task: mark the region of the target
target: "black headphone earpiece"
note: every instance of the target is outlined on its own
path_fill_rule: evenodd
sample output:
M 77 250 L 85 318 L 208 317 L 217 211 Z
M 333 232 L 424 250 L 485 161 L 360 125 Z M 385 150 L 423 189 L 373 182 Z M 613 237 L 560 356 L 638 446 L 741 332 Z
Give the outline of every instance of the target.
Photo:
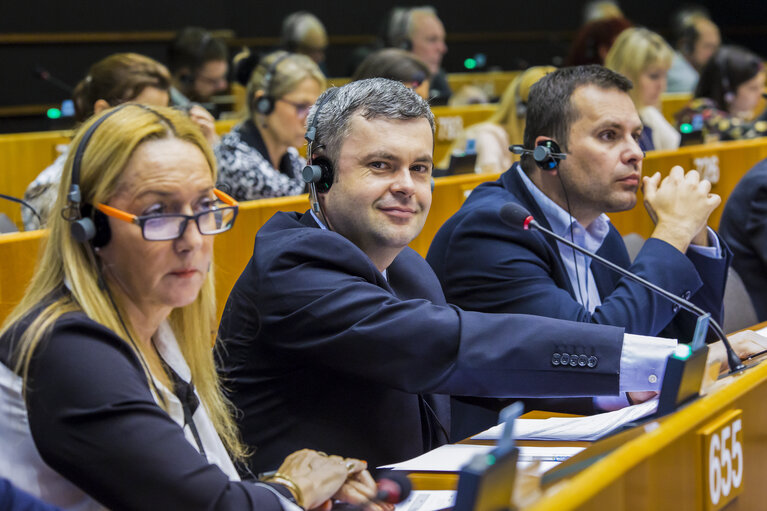
M 513 145 L 509 148 L 512 153 L 521 155 L 526 154 L 532 155 L 533 159 L 539 168 L 548 171 L 552 171 L 557 169 L 560 161 L 566 159 L 566 154 L 561 151 L 557 143 L 554 140 L 548 139 L 540 141 L 533 150 L 525 148 L 521 145 Z
M 92 235 L 89 239 L 91 244 L 94 248 L 99 248 L 107 245 L 111 239 L 111 231 L 107 215 L 94 208 L 89 204 L 85 203 L 81 208 L 82 216 L 91 220 L 91 224 L 94 226 L 94 231 Z M 74 224 L 71 228 L 74 229 Z
M 326 156 L 315 156 L 311 158 L 310 164 L 305 166 L 302 171 L 303 180 L 308 184 L 315 184 L 317 193 L 327 193 L 330 189 L 334 180 L 332 163 Z
M 315 147 L 318 120 L 323 106 L 338 93 L 339 88 L 332 88 L 323 95 L 320 102 L 316 105 L 311 123 L 308 127 L 304 137 L 307 142 L 307 152 L 308 160 L 307 164 L 302 171 L 302 179 L 317 193 L 327 193 L 332 186 L 334 178 L 334 171 L 332 162 L 325 156 L 315 154 L 316 145 Z
M 275 102 L 273 98 L 269 96 L 264 95 L 256 99 L 254 105 L 254 110 L 258 113 L 265 115 L 269 115 L 273 111 L 275 106 Z
M 292 54 L 288 52 L 284 52 L 283 54 L 276 58 L 268 68 L 265 75 L 263 88 L 264 92 L 263 96 L 254 99 L 253 110 L 262 115 L 268 115 L 272 113 L 275 107 L 276 100 L 273 96 L 273 83 L 276 73 L 278 65 L 284 60 Z

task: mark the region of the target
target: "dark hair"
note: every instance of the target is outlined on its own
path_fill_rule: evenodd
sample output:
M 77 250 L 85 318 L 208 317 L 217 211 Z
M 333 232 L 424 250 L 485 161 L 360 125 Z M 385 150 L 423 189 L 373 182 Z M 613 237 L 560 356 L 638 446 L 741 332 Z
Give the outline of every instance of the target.
M 408 85 L 415 83 L 419 84 L 430 77 L 429 68 L 423 61 L 410 52 L 395 48 L 390 48 L 377 51 L 367 56 L 359 66 L 352 77 L 352 81 L 370 78 L 385 78 L 402 82 Z
M 735 46 L 722 46 L 706 64 L 701 73 L 695 92 L 695 98 L 710 98 L 720 110 L 728 110 L 728 102 L 724 97 L 729 93 L 735 93 L 740 85 L 755 77 L 763 68 L 762 60 L 755 54 L 743 48 Z
M 631 22 L 625 18 L 619 17 L 611 18 L 593 21 L 582 26 L 576 34 L 565 62 L 565 66 L 574 66 L 592 64 L 603 64 L 603 58 L 600 54 L 600 48 L 604 48 L 605 55 L 617 36 L 624 30 L 632 26 Z
M 544 76 L 531 87 L 527 104 L 526 123 L 524 134 L 524 146 L 532 149 L 538 136 L 547 136 L 553 138 L 563 150 L 567 152 L 567 145 L 570 127 L 579 118 L 580 114 L 570 101 L 575 89 L 584 86 L 593 85 L 602 89 L 617 89 L 627 93 L 632 87 L 632 82 L 622 75 L 599 65 L 587 65 L 558 69 Z
M 186 27 L 180 31 L 172 42 L 169 49 L 169 67 L 172 73 L 176 74 L 179 70 L 186 68 L 191 72 L 195 72 L 207 62 L 220 60 L 228 61 L 228 51 L 224 41 L 214 37 L 208 30 L 197 27 Z
M 163 90 L 168 90 L 170 86 L 170 75 L 166 67 L 160 63 L 148 57 L 134 53 L 118 53 L 105 58 L 92 65 L 86 77 L 78 83 L 73 92 L 73 100 L 75 107 L 75 117 L 78 122 L 82 122 L 92 116 L 94 112 L 94 104 L 98 99 L 103 99 L 111 106 L 115 106 L 135 98 L 147 87 L 153 87 Z

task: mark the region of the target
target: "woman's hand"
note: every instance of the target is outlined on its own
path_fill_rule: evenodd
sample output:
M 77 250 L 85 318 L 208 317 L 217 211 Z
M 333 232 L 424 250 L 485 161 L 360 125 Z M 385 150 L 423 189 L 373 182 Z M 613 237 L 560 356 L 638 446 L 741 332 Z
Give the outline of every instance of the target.
M 189 117 L 201 130 L 206 139 L 212 147 L 219 142 L 219 138 L 215 129 L 215 119 L 206 109 L 199 105 L 195 105 L 190 108 L 188 113 Z
M 300 495 L 296 495 L 300 505 L 308 509 L 314 509 L 324 505 L 332 498 L 359 505 L 365 504 L 376 495 L 377 489 L 374 480 L 367 471 L 366 462 L 351 458 L 343 458 L 339 456 L 329 456 L 324 453 L 307 449 L 303 449 L 288 456 L 280 467 L 273 481 L 280 483 L 281 475 L 293 482 L 299 489 Z M 387 510 L 391 508 L 374 505 L 368 509 Z

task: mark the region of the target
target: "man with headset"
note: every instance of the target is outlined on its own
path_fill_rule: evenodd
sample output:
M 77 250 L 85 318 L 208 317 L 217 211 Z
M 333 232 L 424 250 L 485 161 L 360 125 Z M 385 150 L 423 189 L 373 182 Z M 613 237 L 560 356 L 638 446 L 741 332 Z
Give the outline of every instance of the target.
M 634 208 L 642 171 L 643 154 L 637 142 L 643 126 L 628 92 L 632 83 L 623 76 L 599 65 L 563 68 L 546 75 L 530 89 L 523 147 L 511 147 L 523 157 L 495 181 L 477 186 L 460 210 L 442 226 L 432 242 L 427 258 L 441 282 L 448 301 L 469 310 L 533 314 L 581 322 L 618 326 L 633 334 L 671 337 L 690 342 L 697 319 L 653 292 L 561 244 L 536 233 L 503 224 L 498 212 L 506 202 L 516 202 L 527 208 L 539 223 L 581 246 L 700 306 L 719 321 L 730 253 L 715 233 L 705 226 L 709 216 L 722 200 L 710 192 L 710 183 L 693 171 L 686 173 L 676 166 L 662 182 L 659 173 L 643 179 L 645 203 L 656 226 L 632 264 L 622 239 L 605 214 Z M 621 404 L 610 399 L 595 403 L 607 409 Z
M 448 440 L 449 394 L 485 396 L 567 396 L 655 390 L 673 341 L 624 335 L 622 328 L 576 323 L 526 315 L 470 313 L 447 304 L 437 279 L 424 260 L 406 245 L 420 233 L 431 204 L 431 178 L 435 120 L 426 102 L 399 82 L 372 78 L 325 91 L 313 108 L 307 120 L 310 162 L 303 175 L 312 188 L 313 208 L 304 214 L 277 212 L 257 233 L 252 257 L 228 299 L 219 329 L 220 368 L 234 405 L 242 412 L 238 423 L 245 442 L 256 449 L 250 463 L 256 471 L 272 470 L 284 454 L 299 445 L 344 455 L 351 452 L 375 466 L 413 457 Z M 645 353 L 630 373 L 622 371 L 629 357 Z M 555 363 L 565 352 L 574 363 Z
M 674 30 L 676 38 L 676 50 L 667 77 L 667 92 L 678 92 L 693 93 L 696 88 L 701 70 L 715 53 L 721 42 L 719 29 L 708 16 L 707 12 L 698 7 L 693 8 L 684 8 L 675 14 L 673 21 Z
M 169 50 L 169 68 L 173 81 L 173 85 L 170 90 L 172 106 L 189 108 L 195 103 L 200 103 L 216 117 L 217 110 L 214 104 L 210 102 L 212 96 L 228 89 L 228 52 L 224 42 L 216 38 L 207 30 L 196 27 L 187 27 L 180 31 L 171 44 Z
M 443 24 L 434 8 L 429 6 L 407 8 L 403 7 L 394 7 L 390 14 L 386 37 L 388 46 L 400 48 L 410 51 L 428 65 L 431 74 L 430 81 L 430 90 L 431 104 L 446 104 L 452 93 L 446 77 L 445 71 L 441 68 L 443 58 L 448 49 L 445 40 L 446 33 Z

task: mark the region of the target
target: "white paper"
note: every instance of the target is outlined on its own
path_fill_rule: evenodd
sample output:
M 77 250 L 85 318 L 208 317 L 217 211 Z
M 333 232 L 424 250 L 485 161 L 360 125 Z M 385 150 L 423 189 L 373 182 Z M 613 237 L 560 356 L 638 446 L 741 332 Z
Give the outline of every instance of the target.
M 394 506 L 396 511 L 434 511 L 454 506 L 456 492 L 452 490 L 431 490 L 429 491 L 412 491 L 409 497 L 404 501 Z
M 485 454 L 494 448 L 494 446 L 486 445 L 452 444 L 448 444 L 440 447 L 412 459 L 378 468 L 414 471 L 424 471 L 457 472 L 473 458 L 476 454 Z
M 654 399 L 644 403 L 609 412 L 583 417 L 566 418 L 560 417 L 554 417 L 546 419 L 517 419 L 514 424 L 514 438 L 519 439 L 572 441 L 594 441 L 623 425 L 647 416 L 655 412 L 657 408 L 658 401 Z M 497 425 L 471 438 L 477 440 L 499 440 L 504 425 Z
M 439 447 L 413 459 L 378 468 L 413 471 L 457 472 L 477 454 L 486 454 L 496 446 L 485 445 L 453 444 Z M 547 466 L 551 463 L 556 464 L 583 450 L 583 447 L 574 447 L 520 446 L 519 467 L 525 466 L 538 459 Z

